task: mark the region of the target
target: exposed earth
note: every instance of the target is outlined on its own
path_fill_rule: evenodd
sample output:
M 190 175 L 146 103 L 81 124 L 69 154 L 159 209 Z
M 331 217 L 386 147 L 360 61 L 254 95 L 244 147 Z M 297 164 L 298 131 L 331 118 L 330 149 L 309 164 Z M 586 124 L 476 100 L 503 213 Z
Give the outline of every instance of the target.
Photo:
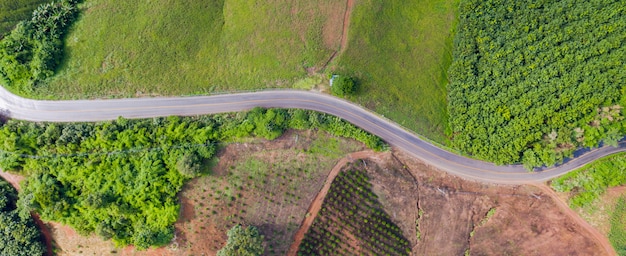
M 410 241 L 414 255 L 462 255 L 467 252 L 474 255 L 606 255 L 600 243 L 583 227 L 562 210 L 552 198 L 539 188 L 528 185 L 491 185 L 464 180 L 435 169 L 397 150 L 391 152 L 375 153 L 360 153 L 359 157 L 367 157 L 364 161 L 349 157 L 340 162 L 365 161 L 368 173 L 372 178 L 373 188 L 386 210 Z M 70 228 L 54 223 L 49 223 L 59 255 L 212 255 L 226 242 L 225 231 L 231 226 L 229 222 L 241 222 L 259 226 L 264 235 L 269 236 L 273 248 L 265 247 L 268 255 L 284 255 L 316 195 L 322 187 L 333 166 L 339 162 L 339 157 L 329 161 L 333 156 L 364 150 L 363 145 L 313 132 L 289 132 L 275 141 L 263 141 L 257 140 L 228 145 L 220 153 L 211 178 L 196 179 L 189 183 L 181 195 L 182 208 L 179 222 L 175 225 L 177 237 L 172 244 L 163 248 L 137 252 L 131 247 L 121 249 L 96 237 L 82 237 Z M 290 195 L 284 196 L 290 185 L 273 184 L 260 188 L 258 193 L 248 190 L 241 192 L 241 197 L 232 202 L 232 207 L 224 207 L 230 199 L 210 199 L 216 194 L 210 192 L 212 183 L 226 186 L 225 178 L 239 170 L 253 167 L 250 159 L 265 164 L 269 171 L 267 178 L 281 181 L 281 175 L 270 169 L 282 170 L 286 167 L 279 164 L 285 162 L 311 168 L 316 165 L 327 169 L 317 171 L 306 184 L 298 182 L 299 190 Z M 320 145 L 330 145 L 332 152 L 312 160 L 306 160 L 307 153 L 319 149 Z M 289 198 L 294 201 L 288 206 L 278 202 Z M 262 191 L 275 185 L 278 190 Z M 268 194 L 274 194 L 274 198 L 263 199 Z M 212 214 L 209 206 L 219 211 Z M 248 209 L 248 213 L 240 214 L 243 208 Z M 487 218 L 489 210 L 494 214 Z M 202 196 L 207 196 L 206 200 L 201 200 Z M 298 200 L 296 195 L 302 195 Z

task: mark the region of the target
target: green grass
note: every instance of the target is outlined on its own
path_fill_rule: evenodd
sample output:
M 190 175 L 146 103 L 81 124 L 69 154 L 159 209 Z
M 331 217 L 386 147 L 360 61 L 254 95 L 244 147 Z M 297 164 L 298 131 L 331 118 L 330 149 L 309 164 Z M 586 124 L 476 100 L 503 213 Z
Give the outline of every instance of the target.
M 618 255 L 626 255 L 626 228 L 623 223 L 626 223 L 626 196 L 621 196 L 616 204 L 611 215 L 610 224 L 610 229 L 608 237 L 611 243 L 615 249 Z
M 318 84 L 327 82 L 318 75 L 309 76 L 307 68 L 319 70 L 338 47 L 345 2 L 328 0 L 314 1 L 292 1 L 266 0 L 259 2 L 233 0 L 211 1 L 132 1 L 90 0 L 81 5 L 81 17 L 66 38 L 65 59 L 56 76 L 30 96 L 37 98 L 59 98 L 130 97 L 152 95 L 182 95 L 269 88 L 288 88 L 309 89 Z M 446 70 L 451 61 L 452 34 L 459 0 L 398 1 L 357 1 L 351 16 L 348 47 L 331 63 L 325 73 L 337 72 L 352 75 L 361 83 L 361 90 L 351 99 L 415 131 L 439 142 L 447 142 L 444 133 L 447 126 L 446 101 Z
M 6 34 L 19 22 L 23 20 L 29 19 L 34 9 L 38 6 L 44 3 L 51 2 L 47 0 L 0 0 L 0 39 Z
M 293 83 L 307 76 L 306 68 L 322 64 L 335 49 L 325 48 L 322 35 L 326 14 L 343 5 L 331 0 L 313 1 L 290 1 L 268 0 L 259 2 L 235 0 L 207 1 L 130 1 L 90 0 L 81 5 L 82 16 L 66 38 L 66 58 L 55 79 L 35 93 L 35 97 L 44 98 L 127 97 L 145 95 L 176 95 L 206 93 L 217 91 L 243 90 L 273 87 L 291 87 Z
M 452 40 L 458 4 L 459 0 L 390 0 L 382 1 L 364 0 L 357 3 L 353 12 L 349 34 L 350 39 L 347 49 L 333 67 L 337 72 L 352 75 L 359 79 L 361 84 L 360 93 L 351 99 L 409 128 L 439 142 L 447 142 L 444 134 L 447 124 L 446 86 L 447 82 L 446 71 L 451 61 Z
M 569 192 L 573 193 L 570 199 L 570 205 L 574 207 L 580 207 L 585 206 L 591 203 L 607 190 L 607 188 L 626 184 L 626 153 L 619 153 L 621 154 L 612 155 L 595 161 L 578 170 L 571 172 L 552 181 L 551 185 L 553 189 L 559 192 Z

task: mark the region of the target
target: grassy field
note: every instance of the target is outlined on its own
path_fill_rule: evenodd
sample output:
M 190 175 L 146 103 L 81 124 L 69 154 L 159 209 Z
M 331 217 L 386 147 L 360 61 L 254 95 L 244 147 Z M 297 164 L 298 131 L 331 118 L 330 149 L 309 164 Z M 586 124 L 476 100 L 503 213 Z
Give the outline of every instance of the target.
M 41 4 L 50 1 L 44 0 L 0 0 L 0 39 L 6 34 L 20 21 L 27 19 L 29 19 L 34 9 Z
M 446 95 L 446 71 L 451 61 L 453 30 L 459 0 L 414 0 L 408 1 L 400 0 L 376 1 L 365 0 L 357 2 L 351 21 L 348 48 L 331 68 L 337 72 L 353 75 L 360 80 L 361 90 L 352 100 L 360 103 L 413 130 L 439 142 L 445 142 L 444 132 L 447 126 Z
M 321 73 L 342 73 L 352 75 L 361 83 L 361 90 L 351 99 L 415 131 L 439 142 L 447 142 L 444 133 L 447 125 L 446 102 L 446 70 L 451 60 L 451 42 L 458 0 L 401 1 L 397 0 L 381 2 L 368 0 L 356 1 L 353 8 L 346 8 L 346 1 L 305 1 L 265 0 L 261 2 L 226 0 L 205 2 L 195 1 L 133 1 L 89 0 L 81 4 L 81 16 L 66 37 L 65 56 L 56 76 L 40 86 L 29 97 L 48 99 L 110 98 L 164 95 L 184 95 L 267 88 L 289 88 L 310 89 L 314 85 L 327 83 Z M 324 65 L 335 51 L 339 51 L 346 10 L 352 10 L 349 22 L 348 44 L 324 70 Z
M 176 95 L 275 87 L 291 87 L 293 83 L 308 75 L 306 69 L 321 64 L 330 56 L 336 45 L 324 43 L 325 31 L 332 34 L 328 18 L 342 15 L 343 5 L 332 0 L 312 1 L 291 1 L 267 0 L 260 2 L 234 0 L 208 1 L 132 1 L 88 0 L 82 6 L 82 16 L 66 39 L 66 58 L 56 77 L 35 96 L 44 98 L 125 97 L 148 95 Z

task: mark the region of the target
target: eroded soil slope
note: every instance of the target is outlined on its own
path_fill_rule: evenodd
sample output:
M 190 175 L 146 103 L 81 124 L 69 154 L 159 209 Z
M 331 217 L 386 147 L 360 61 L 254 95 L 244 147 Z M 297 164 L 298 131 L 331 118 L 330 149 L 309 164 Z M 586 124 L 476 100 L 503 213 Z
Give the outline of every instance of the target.
M 374 189 L 394 220 L 404 231 L 407 238 L 411 241 L 414 255 L 462 255 L 467 252 L 473 255 L 605 255 L 604 251 L 590 235 L 587 231 L 560 210 L 552 199 L 533 186 L 506 186 L 490 185 L 468 181 L 448 175 L 407 156 L 400 152 L 394 152 L 367 160 L 368 172 L 373 177 Z

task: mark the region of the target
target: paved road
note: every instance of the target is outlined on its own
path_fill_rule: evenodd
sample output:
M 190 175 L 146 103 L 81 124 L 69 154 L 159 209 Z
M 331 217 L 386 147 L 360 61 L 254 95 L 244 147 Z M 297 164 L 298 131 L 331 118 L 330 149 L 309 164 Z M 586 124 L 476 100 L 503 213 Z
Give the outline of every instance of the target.
M 529 172 L 519 165 L 497 166 L 491 163 L 472 159 L 449 152 L 421 139 L 417 136 L 393 123 L 381 118 L 377 115 L 347 101 L 323 94 L 305 91 L 281 90 L 194 97 L 113 99 L 107 100 L 43 101 L 26 99 L 13 95 L 0 86 L 0 108 L 11 118 L 34 121 L 53 121 L 57 122 L 113 120 L 121 116 L 128 118 L 144 118 L 174 115 L 195 115 L 241 111 L 257 107 L 301 108 L 323 112 L 340 117 L 380 137 L 388 143 L 440 169 L 469 179 L 493 183 L 519 184 L 545 181 L 573 170 L 603 156 L 626 150 L 626 142 L 621 142 L 619 148 L 605 147 L 580 153 L 577 157 L 559 166 Z

